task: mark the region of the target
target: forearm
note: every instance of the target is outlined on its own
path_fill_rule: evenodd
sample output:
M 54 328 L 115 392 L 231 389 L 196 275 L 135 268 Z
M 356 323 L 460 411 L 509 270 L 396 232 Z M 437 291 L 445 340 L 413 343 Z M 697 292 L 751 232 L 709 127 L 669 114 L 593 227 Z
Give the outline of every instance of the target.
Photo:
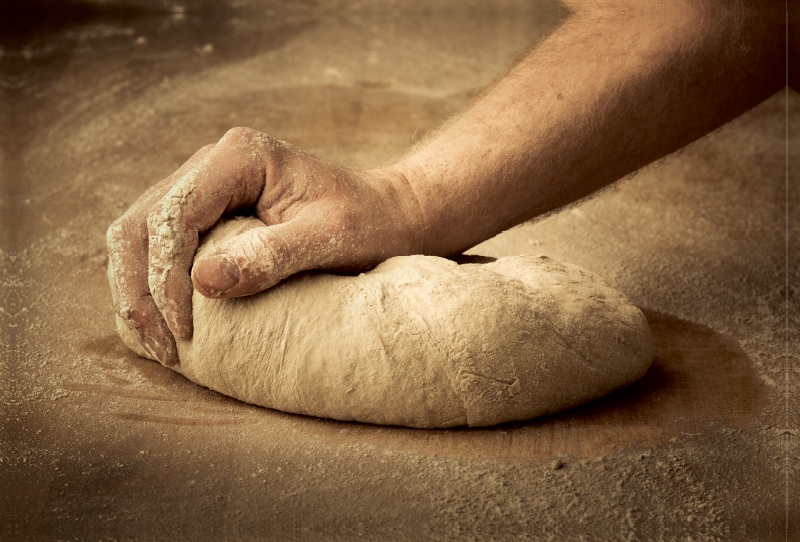
M 776 9 L 761 12 L 715 8 L 705 10 L 675 2 L 638 10 L 616 1 L 605 7 L 586 10 L 576 1 L 573 15 L 462 115 L 394 166 L 403 177 L 419 206 L 420 252 L 442 255 L 461 251 L 510 227 L 573 202 L 712 131 L 762 101 L 783 86 L 781 15 Z

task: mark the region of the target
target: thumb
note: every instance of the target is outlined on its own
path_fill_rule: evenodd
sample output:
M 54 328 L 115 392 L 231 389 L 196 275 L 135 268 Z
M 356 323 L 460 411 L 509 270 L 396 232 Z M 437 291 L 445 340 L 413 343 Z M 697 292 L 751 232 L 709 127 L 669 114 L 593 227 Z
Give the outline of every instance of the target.
M 301 219 L 273 226 L 262 226 L 247 231 L 222 243 L 209 254 L 205 255 L 193 265 L 192 280 L 195 287 L 203 296 L 214 298 L 226 298 L 252 295 L 268 288 L 297 272 L 325 266 L 330 260 L 335 246 L 322 242 L 319 235 L 313 235 L 314 229 L 303 225 Z

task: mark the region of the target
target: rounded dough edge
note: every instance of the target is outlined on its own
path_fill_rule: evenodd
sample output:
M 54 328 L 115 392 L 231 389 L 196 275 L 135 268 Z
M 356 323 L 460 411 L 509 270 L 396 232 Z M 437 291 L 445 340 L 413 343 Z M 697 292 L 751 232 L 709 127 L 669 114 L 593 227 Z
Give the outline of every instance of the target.
M 236 300 L 208 300 L 195 292 L 195 335 L 191 341 L 177 341 L 181 365 L 175 368 L 192 381 L 241 400 L 285 411 L 344 420 L 416 427 L 486 426 L 545 415 L 585 403 L 634 382 L 646 372 L 652 360 L 652 343 L 646 318 L 627 298 L 584 269 L 543 257 L 525 255 L 501 259 L 489 264 L 458 265 L 442 258 L 416 256 L 392 258 L 356 278 L 316 273 L 297 276 L 262 294 Z M 198 256 L 215 243 L 263 223 L 255 219 L 233 219 L 220 224 L 204 240 Z M 128 346 L 140 351 L 134 337 L 121 335 Z

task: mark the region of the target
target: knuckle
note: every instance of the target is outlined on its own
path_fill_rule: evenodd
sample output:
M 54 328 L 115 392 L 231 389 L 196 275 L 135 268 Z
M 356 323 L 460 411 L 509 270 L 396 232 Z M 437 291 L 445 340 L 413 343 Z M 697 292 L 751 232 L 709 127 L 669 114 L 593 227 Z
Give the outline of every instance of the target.
M 244 127 L 235 127 L 230 129 L 229 129 L 223 137 L 221 141 L 231 141 L 239 143 L 244 143 L 252 140 L 258 132 L 250 128 Z
M 106 239 L 108 243 L 119 243 L 135 235 L 137 221 L 137 217 L 130 209 L 113 221 L 109 226 L 106 232 Z
M 278 247 L 276 245 L 274 237 L 270 235 L 266 228 L 257 230 L 256 235 L 247 239 L 246 244 L 244 248 L 246 253 L 254 259 L 264 263 L 271 262 L 276 262 L 280 256 Z
M 273 238 L 266 230 L 268 228 L 261 228 L 256 231 L 237 240 L 235 244 L 223 249 L 223 253 L 232 258 L 250 280 L 262 281 L 266 278 L 271 278 L 281 266 L 281 249 L 277 247 Z
M 261 242 L 253 237 L 248 236 L 247 238 L 241 240 L 241 241 L 233 252 L 234 259 L 240 267 L 249 268 L 259 268 L 263 266 L 263 262 L 269 256 Z
M 125 222 L 124 217 L 121 217 L 112 222 L 106 232 L 106 242 L 109 247 L 118 246 L 121 242 L 123 235 L 124 228 Z
M 236 127 L 230 129 L 219 142 L 231 145 L 242 146 L 254 148 L 263 153 L 263 156 L 267 157 L 272 154 L 273 155 L 287 148 L 288 144 L 278 140 L 262 132 L 246 127 Z

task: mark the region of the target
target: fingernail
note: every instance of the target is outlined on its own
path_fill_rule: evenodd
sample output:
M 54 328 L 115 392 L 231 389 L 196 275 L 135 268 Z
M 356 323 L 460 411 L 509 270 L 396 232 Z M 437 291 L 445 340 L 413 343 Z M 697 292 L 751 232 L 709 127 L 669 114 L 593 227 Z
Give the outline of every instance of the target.
M 164 357 L 164 351 L 159 344 L 155 341 L 149 338 L 140 338 L 140 342 L 147 352 L 153 356 L 157 362 L 163 363 Z
M 156 361 L 167 367 L 171 367 L 178 364 L 178 360 L 172 348 L 166 348 L 154 340 L 146 340 L 146 348 L 156 357 Z
M 238 266 L 232 261 L 224 257 L 212 257 L 198 262 L 194 269 L 194 274 L 197 280 L 207 289 L 212 293 L 217 295 L 225 293 L 237 285 L 240 279 L 240 272 Z

